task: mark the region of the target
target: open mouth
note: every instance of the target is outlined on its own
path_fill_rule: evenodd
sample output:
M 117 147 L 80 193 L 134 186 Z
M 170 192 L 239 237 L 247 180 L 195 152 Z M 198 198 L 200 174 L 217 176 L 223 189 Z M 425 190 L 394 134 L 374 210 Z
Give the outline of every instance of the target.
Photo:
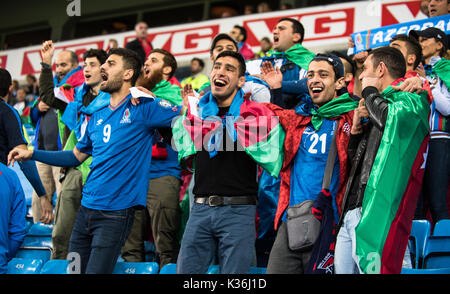
M 108 79 L 108 74 L 105 72 L 101 72 L 101 76 L 102 82 L 106 82 Z
M 224 79 L 218 78 L 213 81 L 215 87 L 217 88 L 221 88 L 225 87 L 228 83 Z
M 91 77 L 91 75 L 89 74 L 85 74 L 85 79 L 90 79 Z
M 273 37 L 274 43 L 278 43 L 279 39 L 279 37 L 277 36 L 275 36 Z
M 319 93 L 322 93 L 324 89 L 323 87 L 315 86 L 314 87 L 310 87 L 310 91 L 312 92 L 313 96 L 317 96 L 321 94 Z

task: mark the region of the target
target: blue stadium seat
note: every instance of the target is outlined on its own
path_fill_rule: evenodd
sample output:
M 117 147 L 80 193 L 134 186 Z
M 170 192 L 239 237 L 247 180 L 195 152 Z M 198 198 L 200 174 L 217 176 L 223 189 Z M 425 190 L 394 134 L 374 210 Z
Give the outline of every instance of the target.
M 113 272 L 113 274 L 158 274 L 159 269 L 159 265 L 155 262 L 117 262 Z
M 14 258 L 9 261 L 8 265 L 8 269 L 7 273 L 10 274 L 38 274 L 40 271 L 43 265 L 43 261 L 39 259 L 27 258 Z
M 27 236 L 44 236 L 51 237 L 52 235 L 53 225 L 51 224 L 36 223 L 32 225 L 28 233 L 27 232 Z
M 266 272 L 266 268 L 264 267 L 251 267 L 250 270 L 250 274 L 265 274 Z
M 431 223 L 427 220 L 413 220 L 409 240 L 410 238 L 410 247 L 411 245 L 410 251 L 412 256 L 412 260 L 415 268 L 421 268 L 422 263 L 423 259 L 423 254 L 425 246 L 426 240 L 431 234 Z
M 207 274 L 219 274 L 220 272 L 220 270 L 219 265 L 210 265 L 206 273 Z
M 16 258 L 35 259 L 39 259 L 44 263 L 45 263 L 50 260 L 51 252 L 52 251 L 48 248 L 20 248 L 17 252 L 16 257 L 15 255 Z
M 69 261 L 67 260 L 60 260 L 54 259 L 46 262 L 42 268 L 40 274 L 68 274 L 68 265 Z
M 433 231 L 433 236 L 450 236 L 450 219 L 442 219 L 436 223 L 434 228 Z
M 424 252 L 423 263 L 423 269 L 431 269 L 446 268 L 450 266 L 450 236 L 431 236 L 427 239 Z
M 162 267 L 159 273 L 160 274 L 176 274 L 176 264 L 173 263 L 169 263 Z
M 450 268 L 429 269 L 418 269 L 402 268 L 401 274 L 450 274 Z
M 23 242 L 21 247 L 29 247 L 48 248 L 52 249 L 52 240 L 51 236 L 34 236 L 26 235 Z

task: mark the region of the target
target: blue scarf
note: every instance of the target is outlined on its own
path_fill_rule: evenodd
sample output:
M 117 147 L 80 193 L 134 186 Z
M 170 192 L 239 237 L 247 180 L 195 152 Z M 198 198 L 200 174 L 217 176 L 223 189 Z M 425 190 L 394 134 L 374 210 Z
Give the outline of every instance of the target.
M 87 107 L 82 104 L 83 98 L 86 92 L 90 90 L 90 86 L 88 86 L 84 83 L 75 89 L 75 94 L 74 101 L 69 103 L 66 108 L 61 118 L 62 122 L 71 130 L 75 130 L 74 131 L 78 141 L 82 138 L 81 127 L 85 119 L 93 114 L 93 113 L 106 106 L 110 104 L 110 95 L 111 94 L 99 91 L 98 95 Z M 78 120 L 78 114 L 80 115 Z
M 217 131 L 211 136 L 208 142 L 208 151 L 211 158 L 217 155 L 216 145 L 217 147 L 221 146 L 222 139 L 224 134 L 223 129 L 225 128 L 230 138 L 236 143 L 237 137 L 237 133 L 234 127 L 235 121 L 239 118 L 240 114 L 240 110 L 241 106 L 244 101 L 244 93 L 242 89 L 239 89 L 234 98 L 232 102 L 228 111 L 223 118 L 218 117 L 219 109 L 216 100 L 213 96 L 211 92 L 206 93 L 203 97 L 199 102 L 199 113 L 202 120 L 209 121 L 222 121 L 222 127 L 219 127 Z

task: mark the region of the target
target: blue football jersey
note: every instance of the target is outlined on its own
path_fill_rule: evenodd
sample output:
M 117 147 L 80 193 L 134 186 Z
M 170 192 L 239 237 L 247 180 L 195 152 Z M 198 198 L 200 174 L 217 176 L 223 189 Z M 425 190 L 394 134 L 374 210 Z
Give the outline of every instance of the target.
M 310 125 L 303 132 L 299 148 L 295 157 L 293 165 L 291 169 L 290 190 L 290 206 L 295 205 L 307 200 L 315 200 L 322 188 L 322 184 L 329 151 L 333 137 L 334 129 L 337 125 L 337 121 L 324 119 L 321 128 L 317 131 Z M 335 201 L 336 196 L 339 184 L 339 161 L 336 155 L 336 159 L 331 182 L 330 189 L 333 199 L 333 205 L 336 221 L 338 218 L 338 212 Z
M 129 94 L 115 107 L 109 106 L 95 112 L 89 121 L 86 132 L 76 146 L 82 153 L 92 154 L 92 161 L 86 183 L 83 189 L 82 205 L 88 208 L 100 210 L 120 210 L 138 205 L 145 206 L 149 180 L 153 138 L 156 128 L 170 127 L 173 119 L 180 114 L 181 106 L 173 106 L 169 103 L 156 98 L 154 99 L 149 98 L 141 99 L 141 103 L 136 106 L 132 105 Z

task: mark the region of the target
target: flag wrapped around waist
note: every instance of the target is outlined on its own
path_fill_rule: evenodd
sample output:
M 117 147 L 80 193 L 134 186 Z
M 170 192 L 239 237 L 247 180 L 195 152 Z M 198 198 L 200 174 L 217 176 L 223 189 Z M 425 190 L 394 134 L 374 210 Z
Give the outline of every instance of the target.
M 394 91 L 390 85 L 381 95 L 389 102 L 388 112 L 384 131 L 364 194 L 361 219 L 355 230 L 356 240 L 356 254 L 359 258 L 360 269 L 365 273 L 383 273 L 400 274 L 402 262 L 407 244 L 414 212 L 416 206 L 421 178 L 419 174 L 423 174 L 422 164 L 429 131 L 428 121 L 429 105 L 426 98 L 427 94 L 424 90 L 420 95 Z
M 450 34 L 450 18 L 449 14 L 444 16 L 440 16 L 418 20 L 381 27 L 365 31 L 362 31 L 351 34 L 355 47 L 348 50 L 348 55 L 355 54 L 366 50 L 389 45 L 390 40 L 396 35 L 401 34 L 408 34 L 410 30 L 423 30 L 429 27 L 435 27 L 440 29 L 447 34 Z
M 173 129 L 173 138 L 178 154 L 179 161 L 205 148 L 214 157 L 214 151 L 210 149 L 210 139 L 225 126 L 227 132 L 221 131 L 222 135 L 231 132 L 245 152 L 259 165 L 265 169 L 273 176 L 278 176 L 280 170 L 283 162 L 283 145 L 285 133 L 273 111 L 262 104 L 250 101 L 247 99 L 242 99 L 239 106 L 234 105 L 230 108 L 237 108 L 238 112 L 234 114 L 232 119 L 225 120 L 230 123 L 224 125 L 222 119 L 213 119 L 203 118 L 205 112 L 200 108 L 199 113 L 203 113 L 202 117 L 191 114 L 190 107 L 188 113 L 182 116 L 174 123 Z M 228 129 L 233 127 L 233 131 Z

